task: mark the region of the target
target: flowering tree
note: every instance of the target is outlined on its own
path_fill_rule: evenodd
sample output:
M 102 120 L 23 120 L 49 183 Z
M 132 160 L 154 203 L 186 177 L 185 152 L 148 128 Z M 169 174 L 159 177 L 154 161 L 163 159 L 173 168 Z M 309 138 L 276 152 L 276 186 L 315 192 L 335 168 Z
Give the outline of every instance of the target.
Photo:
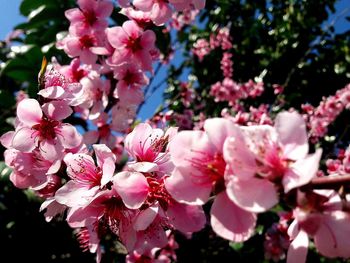
M 47 221 L 65 220 L 72 230 L 82 250 L 94 254 L 97 262 L 162 262 L 213 261 L 229 257 L 249 261 L 265 260 L 295 262 L 305 262 L 307 258 L 320 257 L 345 259 L 350 258 L 349 242 L 350 222 L 348 196 L 350 158 L 347 110 L 350 104 L 349 65 L 349 32 L 335 34 L 332 24 L 323 29 L 322 24 L 334 10 L 334 1 L 250 1 L 160 0 L 113 1 L 108 0 L 36 1 L 24 0 L 21 6 L 22 14 L 28 16 L 28 22 L 20 25 L 3 44 L 1 80 L 4 84 L 2 99 L 4 129 L 0 141 L 4 148 L 3 174 L 16 188 L 23 189 L 27 195 L 40 201 L 40 210 Z M 138 115 L 153 94 L 165 87 L 164 102 L 148 120 L 140 121 Z M 75 249 L 64 254 L 58 251 L 51 255 L 52 260 L 75 257 Z M 64 233 L 55 233 L 55 240 Z M 17 40 L 22 45 L 12 45 Z

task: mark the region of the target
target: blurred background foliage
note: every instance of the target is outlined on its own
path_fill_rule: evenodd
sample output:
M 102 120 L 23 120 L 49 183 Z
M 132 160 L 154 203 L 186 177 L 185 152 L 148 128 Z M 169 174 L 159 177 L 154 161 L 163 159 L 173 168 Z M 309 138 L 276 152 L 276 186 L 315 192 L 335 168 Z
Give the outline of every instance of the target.
M 330 95 L 350 82 L 350 30 L 338 33 L 333 26 L 338 17 L 329 18 L 335 11 L 336 0 L 207 0 L 206 9 L 202 11 L 195 25 L 186 27 L 176 35 L 176 43 L 183 48 L 180 66 L 171 66 L 165 77 L 167 81 L 167 88 L 165 92 L 165 104 L 171 104 L 168 108 L 178 113 L 183 113 L 185 109 L 177 98 L 180 91 L 180 79 L 185 73 L 193 76 L 196 93 L 201 95 L 201 100 L 194 103 L 207 105 L 202 109 L 193 109 L 197 115 L 201 110 L 208 116 L 219 116 L 222 108 L 228 105 L 224 103 L 215 103 L 209 93 L 211 85 L 222 79 L 220 67 L 221 51 L 217 49 L 201 61 L 191 55 L 190 50 L 194 42 L 200 38 L 209 38 L 209 34 L 219 27 L 229 26 L 233 41 L 234 81 L 243 82 L 258 76 L 263 77 L 266 90 L 262 96 L 245 104 L 258 106 L 262 102 L 271 104 L 275 101 L 272 85 L 279 84 L 285 87 L 283 98 L 286 102 L 284 107 L 300 108 L 300 104 L 308 102 L 316 106 L 323 97 Z M 15 112 L 15 94 L 22 89 L 34 98 L 37 91 L 37 77 L 43 56 L 50 58 L 54 56 L 61 64 L 69 64 L 69 58 L 63 53 L 55 48 L 56 37 L 61 37 L 70 25 L 64 16 L 64 11 L 75 6 L 74 0 L 23 0 L 20 6 L 20 11 L 27 21 L 16 26 L 12 41 L 6 40 L 0 42 L 0 134 L 12 130 Z M 88 253 L 82 253 L 73 234 L 64 221 L 45 222 L 43 215 L 39 213 L 40 200 L 30 192 L 17 189 L 7 180 L 11 171 L 1 161 L 0 166 L 0 226 L 1 262 L 24 262 L 28 261 L 43 262 L 94 262 L 93 256 Z M 260 216 L 257 234 L 245 244 L 233 244 L 216 237 L 209 228 L 194 235 L 192 240 L 187 240 L 178 235 L 180 246 L 178 253 L 178 262 L 227 262 L 227 260 L 239 262 L 264 262 L 263 238 L 267 227 L 277 220 L 273 215 L 265 214 Z M 157 29 L 158 45 L 163 54 L 169 52 L 169 43 L 175 41 L 170 34 L 162 34 L 161 29 Z M 349 125 L 349 114 L 342 114 L 332 126 L 330 132 L 336 135 Z M 123 262 L 123 256 L 116 257 L 116 252 L 112 251 L 103 258 L 103 262 Z M 308 258 L 308 262 L 334 262 L 337 260 L 327 260 L 310 251 Z M 126 19 L 115 9 L 110 24 L 120 24 Z M 329 152 L 334 143 L 322 142 Z M 349 133 L 342 137 L 343 142 L 350 142 Z M 338 14 L 346 17 L 349 13 Z M 106 248 L 107 253 L 110 243 Z

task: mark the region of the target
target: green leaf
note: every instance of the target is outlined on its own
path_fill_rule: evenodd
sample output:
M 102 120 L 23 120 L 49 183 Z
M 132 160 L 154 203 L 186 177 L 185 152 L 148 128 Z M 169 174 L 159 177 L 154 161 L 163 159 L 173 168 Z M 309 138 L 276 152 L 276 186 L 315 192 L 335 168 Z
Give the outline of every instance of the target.
M 9 180 L 9 177 L 12 171 L 12 169 L 6 165 L 4 161 L 0 161 L 0 180 L 2 181 L 7 180 L 5 181 Z
M 244 244 L 245 243 L 240 243 L 230 242 L 229 245 L 231 248 L 238 252 L 243 248 Z

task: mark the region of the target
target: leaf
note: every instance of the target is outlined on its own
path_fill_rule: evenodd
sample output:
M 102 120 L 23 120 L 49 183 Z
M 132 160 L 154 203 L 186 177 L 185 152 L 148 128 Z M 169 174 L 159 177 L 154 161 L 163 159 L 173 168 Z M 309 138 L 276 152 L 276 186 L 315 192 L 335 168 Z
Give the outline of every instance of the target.
M 53 6 L 57 7 L 58 6 L 56 2 L 55 4 L 56 1 L 38 0 L 23 0 L 20 6 L 20 13 L 25 16 L 29 16 L 30 13 L 44 5 L 48 6 Z
M 0 180 L 2 181 L 9 180 L 9 177 L 12 171 L 12 169 L 6 165 L 4 161 L 0 161 Z

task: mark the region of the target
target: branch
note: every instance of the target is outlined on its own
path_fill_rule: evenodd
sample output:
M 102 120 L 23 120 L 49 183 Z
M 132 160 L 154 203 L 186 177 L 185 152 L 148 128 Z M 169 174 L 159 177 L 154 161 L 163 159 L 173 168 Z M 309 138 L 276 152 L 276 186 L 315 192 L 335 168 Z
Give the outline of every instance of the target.
M 310 183 L 300 188 L 305 189 L 338 189 L 342 186 L 350 186 L 350 174 L 345 174 L 347 175 L 335 175 L 329 176 L 319 177 L 312 179 Z

